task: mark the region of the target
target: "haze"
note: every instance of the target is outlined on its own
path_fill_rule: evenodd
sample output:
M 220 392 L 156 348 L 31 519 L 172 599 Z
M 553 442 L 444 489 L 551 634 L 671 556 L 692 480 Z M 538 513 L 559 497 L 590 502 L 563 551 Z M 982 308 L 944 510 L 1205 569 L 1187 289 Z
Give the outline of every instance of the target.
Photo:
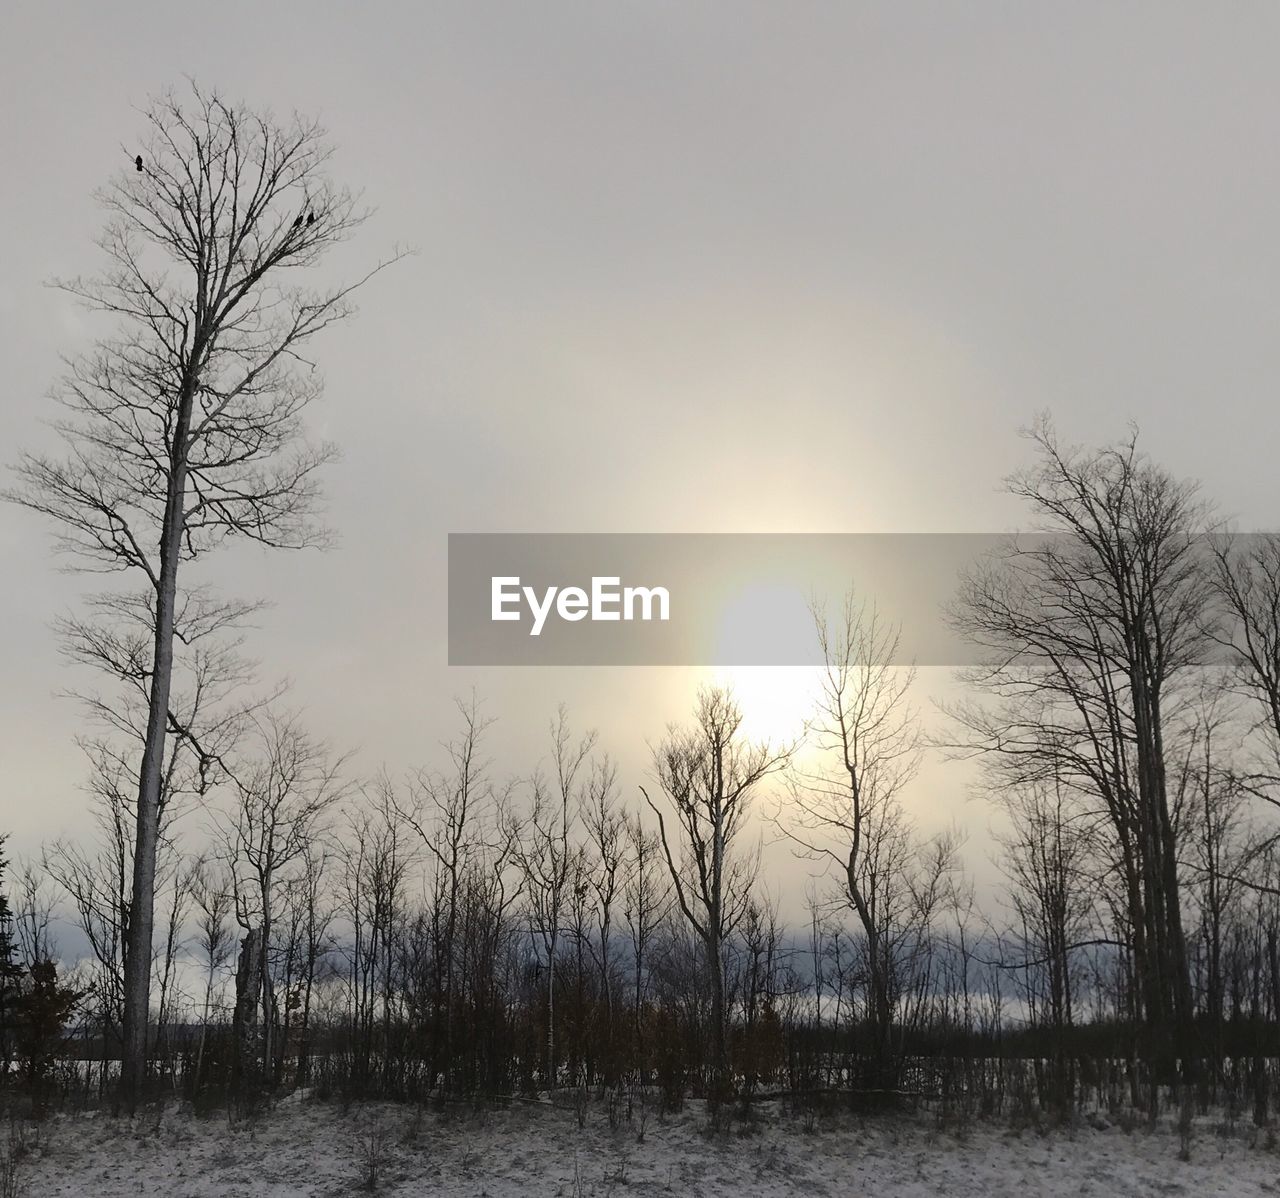
M 189 75 L 247 101 L 321 115 L 339 149 L 333 174 L 362 188 L 378 212 L 343 258 L 352 268 L 405 241 L 421 251 L 367 289 L 359 318 L 315 346 L 329 384 L 316 427 L 346 451 L 326 480 L 338 546 L 326 555 L 223 554 L 210 567 L 231 591 L 275 601 L 251 643 L 268 679 L 288 674 L 315 727 L 370 768 L 423 763 L 451 730 L 451 697 L 475 688 L 500 722 L 493 751 L 512 772 L 533 766 L 558 701 L 620 759 L 629 796 L 665 723 L 688 713 L 697 670 L 450 670 L 445 663 L 445 538 L 450 531 L 1002 531 L 1026 517 L 998 486 L 1028 456 L 1016 429 L 1049 407 L 1067 439 L 1108 440 L 1136 420 L 1148 451 L 1177 474 L 1196 476 L 1243 528 L 1274 525 L 1275 474 L 1280 162 L 1273 151 L 1280 13 L 1266 6 L 1082 5 L 483 5 L 226 5 L 188 23 L 172 5 L 52 5 L 7 11 L 0 78 L 4 269 L 0 274 L 3 459 L 43 442 L 46 386 L 100 326 L 41 281 L 96 268 L 94 188 L 122 163 L 146 96 Z M 54 693 L 69 682 L 47 625 L 94 581 L 58 574 L 46 526 L 26 512 L 0 507 L 5 647 L 0 692 L 5 824 L 19 853 L 79 824 L 86 811 L 79 711 Z M 738 680 L 755 731 L 784 735 L 793 716 L 768 678 Z M 934 790 L 927 769 L 912 801 L 927 820 L 949 820 L 961 795 Z

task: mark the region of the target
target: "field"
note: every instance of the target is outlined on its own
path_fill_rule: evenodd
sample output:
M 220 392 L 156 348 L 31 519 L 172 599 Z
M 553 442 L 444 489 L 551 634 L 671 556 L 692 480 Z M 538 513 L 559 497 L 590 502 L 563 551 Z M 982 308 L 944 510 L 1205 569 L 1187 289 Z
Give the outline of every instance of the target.
M 827 1116 L 815 1123 L 764 1108 L 756 1120 L 712 1131 L 699 1103 L 674 1116 L 593 1104 L 584 1111 L 542 1103 L 480 1113 L 423 1111 L 386 1105 L 342 1107 L 295 1097 L 254 1119 L 233 1124 L 224 1115 L 202 1118 L 174 1109 L 129 1121 L 84 1114 L 53 1118 L 38 1131 L 13 1129 L 9 1154 L 17 1159 L 10 1195 L 45 1198 L 52 1195 L 296 1198 L 373 1192 L 398 1195 L 557 1196 L 652 1195 L 871 1195 L 882 1198 L 934 1195 L 1244 1195 L 1280 1193 L 1280 1155 L 1248 1123 L 1197 1122 L 1186 1161 L 1178 1133 L 1168 1124 L 1124 1128 L 1095 1117 L 1074 1128 L 1047 1132 L 979 1124 L 939 1127 L 937 1118 Z

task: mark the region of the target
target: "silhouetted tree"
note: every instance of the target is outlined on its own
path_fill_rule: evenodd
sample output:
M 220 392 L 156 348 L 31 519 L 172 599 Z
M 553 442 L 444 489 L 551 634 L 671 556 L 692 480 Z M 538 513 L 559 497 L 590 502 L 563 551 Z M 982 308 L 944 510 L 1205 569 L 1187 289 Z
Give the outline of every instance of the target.
M 71 365 L 58 395 L 66 416 L 56 425 L 68 449 L 64 458 L 26 454 L 19 463 L 20 487 L 8 497 L 52 518 L 65 545 L 88 570 L 127 573 L 139 579 L 141 590 L 106 600 L 98 614 L 109 625 L 125 612 L 144 614 L 149 637 L 136 660 L 112 662 L 142 680 L 146 705 L 134 814 L 136 826 L 125 967 L 123 1088 L 128 1104 L 136 1104 L 146 1070 L 156 859 L 163 807 L 166 738 L 191 736 L 171 705 L 174 645 L 201 624 L 228 622 L 236 610 L 206 592 L 180 592 L 180 567 L 235 536 L 282 548 L 319 544 L 324 536 L 312 517 L 317 471 L 332 455 L 331 447 L 305 440 L 302 415 L 321 390 L 317 374 L 295 370 L 309 340 L 351 311 L 352 284 L 317 291 L 294 283 L 300 268 L 313 266 L 364 219 L 351 192 L 331 184 L 325 172 L 331 151 L 318 124 L 300 119 L 282 123 L 193 85 L 188 95 L 165 94 L 147 108 L 146 171 L 124 171 L 99 194 L 109 218 L 98 242 L 108 262 L 101 276 L 58 284 L 92 309 L 116 318 L 118 329 Z M 316 218 L 296 231 L 291 221 L 302 203 Z
M 728 1053 L 728 1013 L 724 954 L 727 943 L 748 911 L 758 855 L 740 852 L 738 844 L 752 800 L 764 780 L 784 765 L 790 751 L 747 742 L 741 732 L 742 712 L 727 690 L 705 688 L 699 692 L 691 728 L 672 727 L 654 754 L 654 770 L 660 802 L 641 789 L 657 819 L 659 836 L 678 908 L 701 944 L 710 996 L 712 1096 L 726 1097 L 731 1083 Z

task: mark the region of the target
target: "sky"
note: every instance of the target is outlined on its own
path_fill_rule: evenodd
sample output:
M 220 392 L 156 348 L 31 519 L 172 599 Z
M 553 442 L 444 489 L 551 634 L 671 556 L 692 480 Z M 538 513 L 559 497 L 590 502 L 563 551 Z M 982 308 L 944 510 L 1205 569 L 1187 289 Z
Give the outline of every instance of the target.
M 1266 4 L 438 3 L 348 5 L 312 3 L 221 4 L 194 20 L 170 3 L 10 5 L 0 52 L 0 360 L 0 463 L 47 443 L 48 391 L 60 364 L 107 330 L 43 282 L 96 268 L 94 191 L 131 154 L 146 97 L 189 76 L 252 104 L 320 116 L 337 147 L 333 175 L 361 189 L 376 212 L 338 261 L 354 271 L 402 243 L 417 250 L 361 293 L 359 317 L 315 343 L 328 386 L 311 426 L 344 450 L 325 478 L 335 548 L 299 556 L 228 550 L 208 570 L 229 591 L 273 601 L 249 642 L 266 679 L 287 677 L 312 726 L 370 770 L 430 763 L 453 728 L 452 697 L 475 691 L 496 718 L 493 755 L 513 773 L 533 767 L 559 701 L 619 759 L 628 798 L 643 779 L 648 744 L 691 708 L 697 669 L 451 669 L 446 665 L 445 558 L 449 532 L 1001 532 L 1028 517 L 999 485 L 1029 454 L 1017 430 L 1048 408 L 1066 439 L 1104 443 L 1137 422 L 1146 448 L 1174 473 L 1195 478 L 1241 528 L 1274 527 L 1278 369 L 1280 10 Z M 37 517 L 0 505 L 0 824 L 19 853 L 84 824 L 86 767 L 74 743 L 82 724 L 48 624 L 94 583 L 65 574 Z M 973 831 L 976 870 L 988 818 L 962 774 L 930 762 L 910 798 L 926 826 L 958 819 Z M 735 678 L 754 733 L 788 735 L 802 688 L 793 676 L 752 673 Z M 931 669 L 917 685 L 923 709 L 953 684 Z

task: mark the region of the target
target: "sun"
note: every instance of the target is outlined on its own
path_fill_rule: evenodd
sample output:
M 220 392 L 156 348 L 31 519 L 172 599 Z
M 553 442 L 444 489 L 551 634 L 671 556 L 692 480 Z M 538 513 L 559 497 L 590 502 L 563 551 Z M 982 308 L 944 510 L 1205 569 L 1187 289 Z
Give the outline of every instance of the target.
M 716 620 L 713 661 L 720 663 L 712 672 L 713 683 L 731 689 L 743 713 L 743 733 L 753 740 L 767 741 L 776 746 L 792 743 L 800 737 L 806 719 L 812 714 L 816 690 L 816 640 L 809 603 L 802 592 L 793 584 L 771 580 L 755 580 L 738 585 L 727 595 Z
M 812 717 L 818 690 L 818 672 L 813 666 L 737 666 L 715 668 L 713 679 L 716 685 L 730 689 L 743 713 L 742 734 L 752 741 L 766 741 L 775 748 L 796 743 L 803 734 L 805 721 Z

